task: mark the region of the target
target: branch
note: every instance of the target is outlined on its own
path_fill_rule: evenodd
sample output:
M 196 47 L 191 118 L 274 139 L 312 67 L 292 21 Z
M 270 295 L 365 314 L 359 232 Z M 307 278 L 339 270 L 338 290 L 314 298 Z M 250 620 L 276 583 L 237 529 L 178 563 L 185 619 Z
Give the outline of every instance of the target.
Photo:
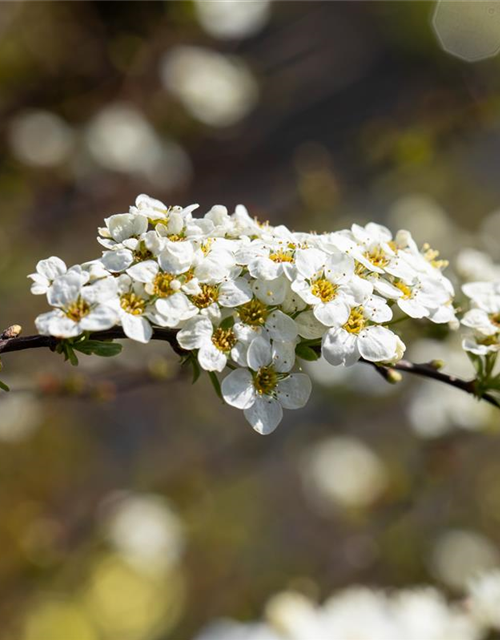
M 28 349 L 43 348 L 48 348 L 54 351 L 61 340 L 52 336 L 33 335 L 33 336 L 6 338 L 0 339 L 0 354 Z M 168 342 L 176 354 L 185 355 L 187 352 L 180 347 L 176 340 L 177 330 L 161 328 L 154 328 L 152 339 Z M 111 329 L 90 334 L 90 339 L 95 340 L 102 341 L 127 338 L 121 327 L 115 327 Z
M 476 379 L 466 380 L 441 372 L 437 367 L 430 363 L 417 364 L 403 360 L 391 365 L 381 365 L 361 359 L 361 362 L 372 366 L 386 377 L 386 374 L 392 370 L 400 371 L 426 378 L 436 380 L 453 387 L 459 389 L 496 407 L 500 409 L 500 402 L 492 395 L 488 393 L 484 393 L 479 396 L 476 391 Z
M 403 360 L 391 365 L 381 365 L 361 359 L 360 362 L 373 366 L 378 371 L 387 379 L 387 374 L 392 370 L 404 372 L 430 379 L 436 380 L 474 396 L 478 398 L 475 379 L 467 380 L 441 372 L 433 363 L 416 364 Z M 50 336 L 37 335 L 24 337 L 4 337 L 3 333 L 0 342 L 0 354 L 11 352 L 37 348 L 48 348 L 54 351 L 60 339 Z M 176 330 L 165 328 L 155 328 L 151 339 L 168 342 L 177 355 L 183 356 L 188 353 L 179 346 L 176 340 Z M 89 336 L 93 340 L 110 340 L 127 338 L 121 327 L 115 327 L 109 330 L 93 333 Z M 478 397 L 491 405 L 500 408 L 500 403 L 492 394 L 484 393 Z

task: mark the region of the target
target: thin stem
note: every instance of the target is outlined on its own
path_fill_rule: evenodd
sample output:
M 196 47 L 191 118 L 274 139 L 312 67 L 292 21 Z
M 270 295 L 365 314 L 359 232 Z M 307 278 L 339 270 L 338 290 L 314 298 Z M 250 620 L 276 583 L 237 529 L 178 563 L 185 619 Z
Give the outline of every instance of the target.
M 379 371 L 384 370 L 388 372 L 394 370 L 403 372 L 438 381 L 477 397 L 476 380 L 466 380 L 444 373 L 431 364 L 416 364 L 405 360 L 389 365 L 381 365 L 361 359 L 362 363 L 375 367 Z M 33 336 L 8 338 L 0 339 L 0 354 L 11 352 L 37 348 L 48 348 L 54 351 L 60 341 L 57 337 L 35 335 Z M 176 339 L 177 330 L 165 328 L 154 328 L 152 339 L 167 342 L 177 354 L 184 356 L 188 353 L 179 346 Z M 89 336 L 93 340 L 110 340 L 127 338 L 120 326 L 108 330 L 94 333 Z M 492 394 L 484 393 L 479 397 L 494 407 L 500 408 L 500 403 Z

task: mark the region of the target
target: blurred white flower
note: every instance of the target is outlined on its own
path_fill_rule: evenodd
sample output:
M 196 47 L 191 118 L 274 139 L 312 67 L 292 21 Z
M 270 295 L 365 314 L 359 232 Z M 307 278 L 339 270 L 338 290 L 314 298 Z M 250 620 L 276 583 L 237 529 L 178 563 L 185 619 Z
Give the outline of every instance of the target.
M 299 593 L 284 592 L 271 598 L 266 608 L 265 619 L 269 626 L 256 623 L 241 624 L 230 620 L 224 620 L 210 625 L 194 640 L 477 640 L 484 639 L 490 622 L 485 620 L 483 629 L 470 613 L 469 609 L 458 604 L 450 603 L 440 591 L 430 587 L 387 592 L 359 586 L 351 587 L 333 594 L 323 605 L 317 605 Z
M 95 162 L 108 169 L 119 172 L 145 175 L 153 184 L 166 188 L 170 188 L 189 179 L 192 170 L 189 157 L 182 147 L 173 141 L 160 139 L 154 129 L 141 112 L 133 106 L 126 103 L 114 103 L 107 106 L 92 119 L 86 131 L 86 140 L 88 148 Z
M 103 505 L 104 515 L 104 526 L 107 537 L 121 555 L 137 569 L 154 573 L 163 573 L 174 567 L 178 562 L 184 549 L 184 535 L 181 521 L 164 498 L 154 494 L 131 494 L 125 493 L 110 496 Z
M 479 624 L 500 630 L 500 570 L 490 572 L 486 572 L 479 575 L 470 581 L 468 588 L 469 597 L 467 601 L 467 607 Z
M 70 126 L 65 123 L 63 119 L 54 113 L 42 110 L 28 110 L 17 115 L 10 123 L 8 133 L 10 145 L 14 155 L 19 161 L 33 166 L 48 167 L 60 164 L 68 158 L 73 149 L 74 141 L 74 134 Z
M 301 473 L 306 493 L 319 507 L 327 510 L 331 508 L 332 504 L 342 507 L 364 508 L 370 505 L 382 494 L 387 485 L 387 475 L 385 467 L 381 459 L 366 445 L 361 440 L 351 437 L 339 436 L 329 438 L 310 447 L 303 457 L 301 468 Z
M 227 127 L 235 124 L 245 117 L 255 106 L 258 96 L 258 86 L 250 71 L 242 61 L 234 57 L 225 56 L 209 49 L 189 46 L 178 46 L 165 55 L 161 68 L 161 77 L 166 88 L 179 99 L 192 116 L 204 123 L 216 127 Z
M 429 243 L 433 246 L 438 246 L 446 253 L 455 248 L 458 242 L 456 235 L 459 231 L 453 221 L 442 207 L 432 198 L 427 195 L 415 193 L 399 198 L 392 206 L 389 212 L 389 220 L 399 228 L 406 229 L 411 232 L 418 244 Z
M 196 15 L 201 26 L 211 36 L 221 39 L 244 38 L 256 34 L 266 25 L 270 16 L 270 0 L 195 0 Z
M 40 426 L 43 416 L 42 405 L 38 399 L 32 393 L 26 393 L 14 392 L 9 394 L 3 393 L 0 399 L 0 441 L 9 442 L 19 442 L 30 436 L 32 432 Z
M 468 430 L 479 430 L 488 426 L 493 410 L 485 403 L 480 403 L 474 398 L 455 388 L 443 385 L 437 385 L 433 380 L 424 380 L 419 382 L 408 404 L 408 415 L 412 428 L 417 435 L 424 438 L 432 438 L 439 437 L 449 432 L 454 428 L 460 428 Z M 430 340 L 421 340 L 411 345 L 409 359 L 414 362 L 428 362 L 436 359 L 444 361 L 445 365 L 443 371 L 466 378 L 472 378 L 474 374 L 473 368 L 458 342 L 453 335 L 452 341 L 442 342 Z
M 486 571 L 498 566 L 500 558 L 498 550 L 486 537 L 476 532 L 465 530 L 456 529 L 446 531 L 439 536 L 434 545 L 431 558 L 431 568 L 436 577 L 452 588 L 464 588 L 471 579 L 480 572 Z
M 467 62 L 476 62 L 496 55 L 500 49 L 500 8 L 495 0 L 491 1 L 471 2 L 440 0 L 436 5 L 432 22 L 437 37 L 443 49 L 447 52 Z
M 500 265 L 495 264 L 491 257 L 487 254 L 475 249 L 467 248 L 460 251 L 456 257 L 455 262 L 455 267 L 458 273 L 464 281 L 468 282 L 500 280 Z

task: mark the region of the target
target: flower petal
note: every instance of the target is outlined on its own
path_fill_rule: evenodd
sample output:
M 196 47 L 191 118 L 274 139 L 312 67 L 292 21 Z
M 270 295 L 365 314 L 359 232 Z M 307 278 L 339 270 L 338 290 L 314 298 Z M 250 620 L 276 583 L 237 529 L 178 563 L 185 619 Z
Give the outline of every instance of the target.
M 153 331 L 151 325 L 144 316 L 134 315 L 127 313 L 123 313 L 121 316 L 121 322 L 124 332 L 128 338 L 143 343 L 148 343 L 152 336 Z
M 283 412 L 281 404 L 274 398 L 265 395 L 257 397 L 254 403 L 249 407 L 244 410 L 244 415 L 246 419 L 255 430 L 262 435 L 267 435 L 273 432 L 281 421 L 283 416 Z
M 255 401 L 255 391 L 253 385 L 253 380 L 252 375 L 248 369 L 242 368 L 231 372 L 222 382 L 221 387 L 223 397 L 226 403 L 234 407 L 241 409 L 245 409 L 251 406 Z
M 322 355 L 329 363 L 336 366 L 341 365 L 349 366 L 355 363 L 359 358 L 359 353 L 357 347 L 357 337 L 343 329 L 330 329 L 324 336 L 322 342 Z
M 297 374 L 292 374 L 278 383 L 277 390 L 277 397 L 283 407 L 287 409 L 298 409 L 306 405 L 311 393 L 312 385 L 310 378 L 305 374 L 299 373 Z
M 270 342 L 262 336 L 259 336 L 253 340 L 248 348 L 247 357 L 248 366 L 255 371 L 257 371 L 262 367 L 268 366 L 272 360 L 272 350 Z
M 396 335 L 390 330 L 380 326 L 371 326 L 361 331 L 358 337 L 358 347 L 360 355 L 365 359 L 374 362 L 378 362 L 392 359 L 395 355 L 397 350 L 398 344 Z
M 177 335 L 177 343 L 184 349 L 191 350 L 200 348 L 203 344 L 205 342 L 211 338 L 213 331 L 213 326 L 210 320 L 205 317 L 198 316 L 189 320 L 179 333 Z
M 198 360 L 200 365 L 204 370 L 222 372 L 226 366 L 227 360 L 227 356 L 210 342 L 205 342 L 200 348 L 198 352 Z

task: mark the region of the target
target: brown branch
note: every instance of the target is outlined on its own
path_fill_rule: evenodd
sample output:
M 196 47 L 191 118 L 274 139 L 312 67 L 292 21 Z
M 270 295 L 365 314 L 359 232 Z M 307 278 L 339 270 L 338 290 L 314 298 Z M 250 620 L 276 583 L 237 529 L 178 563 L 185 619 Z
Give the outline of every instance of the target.
M 381 365 L 361 359 L 361 362 L 372 366 L 387 378 L 387 373 L 392 370 L 404 372 L 426 378 L 435 380 L 461 390 L 500 409 L 500 402 L 492 395 L 488 393 L 477 394 L 476 383 L 475 379 L 469 380 L 465 380 L 449 374 L 444 373 L 431 364 L 427 363 L 418 364 L 403 360 L 391 365 Z
M 500 408 L 500 403 L 492 394 L 484 393 L 478 397 L 475 380 L 466 380 L 444 373 L 431 363 L 417 364 L 402 360 L 392 365 L 381 365 L 361 359 L 362 363 L 374 366 L 387 380 L 391 371 L 399 371 L 439 381 L 449 386 L 456 388 L 481 399 L 493 406 Z M 48 348 L 54 351 L 61 339 L 49 336 L 34 335 L 34 336 L 7 338 L 0 339 L 0 354 L 36 348 Z M 176 354 L 183 356 L 188 353 L 179 346 L 176 339 L 177 330 L 165 328 L 155 328 L 151 339 L 168 342 Z M 127 338 L 120 326 L 108 330 L 94 333 L 89 336 L 93 340 L 110 340 Z

